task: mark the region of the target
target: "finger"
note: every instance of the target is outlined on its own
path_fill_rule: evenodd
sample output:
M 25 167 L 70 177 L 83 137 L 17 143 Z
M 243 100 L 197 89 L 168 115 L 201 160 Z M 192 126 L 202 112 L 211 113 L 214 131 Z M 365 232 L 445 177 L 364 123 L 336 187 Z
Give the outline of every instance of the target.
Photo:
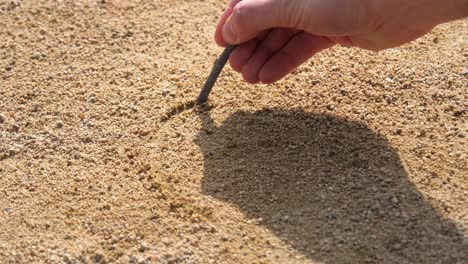
M 231 55 L 230 58 L 230 63 L 234 70 L 238 72 L 241 72 L 242 68 L 245 64 L 250 58 L 254 52 L 258 44 L 259 43 L 263 41 L 268 35 L 270 31 L 264 31 L 259 34 L 256 38 L 243 44 L 238 45 L 234 50 Z
M 228 4 L 227 8 L 225 10 L 220 18 L 217 27 L 215 31 L 215 40 L 218 45 L 224 47 L 228 45 L 224 40 L 221 33 L 222 26 L 223 26 L 230 15 L 232 14 L 234 6 L 239 2 L 243 0 L 231 0 Z
M 302 32 L 297 35 L 289 41 L 289 43 L 280 50 L 267 61 L 258 74 L 258 79 L 263 83 L 272 83 L 280 80 L 311 57 L 319 52 L 336 45 L 326 37 L 317 36 Z
M 256 83 L 259 81 L 258 74 L 263 65 L 280 49 L 298 32 L 295 30 L 280 28 L 271 31 L 265 39 L 258 44 L 255 50 L 252 55 L 242 68 L 242 74 L 244 79 L 248 82 L 252 83 Z
M 309 0 L 244 0 L 236 4 L 233 9 L 231 14 L 224 23 L 221 30 L 222 37 L 225 43 L 234 44 L 242 43 L 253 38 L 261 31 L 268 29 L 279 27 L 293 28 L 307 32 L 311 34 L 325 36 L 344 36 L 361 32 L 366 31 L 371 24 L 369 22 L 370 17 L 368 14 L 369 10 L 368 1 L 331 1 Z
M 310 1 L 262 0 L 246 0 L 239 2 L 234 6 L 232 13 L 227 19 L 221 30 L 222 36 L 225 42 L 231 44 L 235 44 L 242 43 L 256 36 L 261 31 L 278 27 L 293 28 L 297 29 L 298 21 L 306 15 L 304 9 L 305 5 Z
M 231 54 L 229 60 L 231 67 L 236 71 L 240 73 L 244 65 L 249 59 L 255 50 L 257 46 L 257 41 L 258 40 L 254 39 L 247 42 L 236 47 L 232 53 Z

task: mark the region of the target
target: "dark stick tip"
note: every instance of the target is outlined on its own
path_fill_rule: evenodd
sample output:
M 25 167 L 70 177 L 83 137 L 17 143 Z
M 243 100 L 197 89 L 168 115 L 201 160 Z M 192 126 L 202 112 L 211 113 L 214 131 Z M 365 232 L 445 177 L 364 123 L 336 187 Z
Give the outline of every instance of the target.
M 229 46 L 225 48 L 225 49 L 218 59 L 216 61 L 211 72 L 206 81 L 204 86 L 199 95 L 197 100 L 201 103 L 202 103 L 206 102 L 211 91 L 222 70 L 227 62 L 231 53 L 235 48 L 237 46 Z

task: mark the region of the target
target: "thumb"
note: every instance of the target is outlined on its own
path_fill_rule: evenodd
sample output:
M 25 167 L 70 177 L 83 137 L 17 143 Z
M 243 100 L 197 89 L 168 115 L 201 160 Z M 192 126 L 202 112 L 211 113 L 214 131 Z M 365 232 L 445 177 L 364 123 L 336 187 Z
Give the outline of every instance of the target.
M 234 7 L 231 14 L 226 21 L 222 28 L 222 35 L 225 42 L 232 45 L 235 44 L 241 44 L 257 36 L 260 32 L 274 27 L 278 27 L 281 22 L 279 18 L 282 10 L 281 6 L 287 1 L 279 0 L 281 1 L 269 0 L 245 0 L 237 3 Z M 297 3 L 303 1 L 290 1 Z M 293 5 L 291 3 L 287 5 Z
M 362 4 L 347 3 L 356 1 L 345 1 L 301 0 L 245 0 L 237 3 L 222 28 L 222 36 L 225 42 L 232 45 L 240 44 L 254 38 L 261 32 L 273 28 L 281 27 L 290 28 L 301 30 L 314 35 L 327 36 L 344 36 L 357 33 L 361 31 L 365 25 L 362 22 L 366 21 L 365 6 Z

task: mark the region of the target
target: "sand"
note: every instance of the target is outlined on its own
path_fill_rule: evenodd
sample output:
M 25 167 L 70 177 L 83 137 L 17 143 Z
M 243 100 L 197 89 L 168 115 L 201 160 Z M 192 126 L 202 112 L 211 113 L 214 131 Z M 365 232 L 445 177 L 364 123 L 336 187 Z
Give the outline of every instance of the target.
M 10 1 L 0 0 L 0 263 L 46 262 L 51 263 L 462 263 L 468 258 L 468 199 L 467 154 L 468 20 L 441 25 L 424 38 L 399 48 L 377 53 L 338 47 L 317 55 L 285 79 L 273 85 L 249 85 L 227 66 L 222 74 L 207 105 L 175 112 L 196 97 L 221 49 L 212 42 L 214 28 L 225 1 L 214 0 L 106 1 Z

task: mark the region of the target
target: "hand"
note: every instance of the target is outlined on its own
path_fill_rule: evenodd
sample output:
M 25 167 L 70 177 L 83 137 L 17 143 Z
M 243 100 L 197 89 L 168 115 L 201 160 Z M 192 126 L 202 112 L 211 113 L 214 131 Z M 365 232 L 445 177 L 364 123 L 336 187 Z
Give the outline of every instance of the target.
M 230 56 L 230 63 L 233 69 L 242 73 L 244 79 L 250 83 L 270 83 L 280 80 L 315 54 L 336 44 L 376 51 L 401 45 L 423 36 L 438 24 L 468 16 L 468 0 L 243 0 L 231 0 L 221 18 L 215 33 L 215 39 L 218 45 L 223 46 L 230 44 L 239 45 Z

